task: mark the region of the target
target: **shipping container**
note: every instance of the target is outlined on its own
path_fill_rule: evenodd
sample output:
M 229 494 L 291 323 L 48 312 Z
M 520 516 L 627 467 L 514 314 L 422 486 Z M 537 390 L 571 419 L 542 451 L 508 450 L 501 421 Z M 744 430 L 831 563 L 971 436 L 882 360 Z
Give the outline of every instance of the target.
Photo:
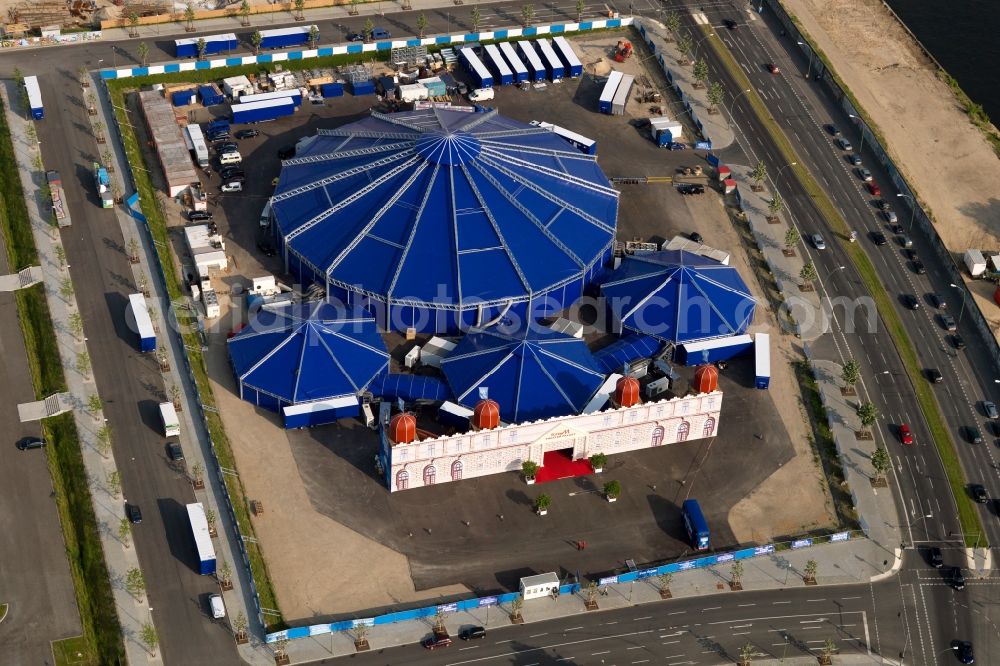
M 680 122 L 663 117 L 659 118 L 650 118 L 651 137 L 658 147 L 668 147 L 669 145 L 680 141 L 683 135 L 683 128 Z
M 240 103 L 251 103 L 267 101 L 286 98 L 290 98 L 296 107 L 300 106 L 302 102 L 302 95 L 300 90 L 293 88 L 292 89 L 271 91 L 271 92 L 243 95 L 239 100 Z
M 459 51 L 466 69 L 472 75 L 477 88 L 488 88 L 493 86 L 493 77 L 477 56 L 473 49 L 469 47 L 465 47 Z
M 770 372 L 770 357 L 769 334 L 762 333 L 758 333 L 754 342 L 755 352 L 755 387 L 759 389 L 767 389 L 769 386 Z
M 625 74 L 620 83 L 612 101 L 612 115 L 624 115 L 626 106 L 629 98 L 634 81 L 634 75 Z
M 489 69 L 497 76 L 496 80 L 502 85 L 511 85 L 514 81 L 513 73 L 505 61 L 497 45 L 493 44 L 489 44 L 484 47 L 486 61 L 489 65 Z
M 609 76 L 602 90 L 599 100 L 599 112 L 607 114 L 612 114 L 612 103 L 614 96 L 623 77 L 623 73 L 619 71 L 612 71 Z
M 340 419 L 357 417 L 360 413 L 360 404 L 358 398 L 354 395 L 302 404 L 283 406 L 282 411 L 285 429 L 312 427 L 332 423 Z
M 682 365 L 696 365 L 706 363 L 713 363 L 727 360 L 750 349 L 753 344 L 753 339 L 748 335 L 737 335 L 686 343 L 678 345 L 674 361 Z
M 519 83 L 528 80 L 528 71 L 521 59 L 517 54 L 511 42 L 500 42 L 499 48 L 513 72 L 514 79 L 515 83 Z
M 317 26 L 311 25 L 259 31 L 262 39 L 260 47 L 266 49 L 274 49 L 283 48 L 305 44 L 309 41 L 309 31 Z
M 206 168 L 209 166 L 209 154 L 207 144 L 199 124 L 192 123 L 185 128 L 185 132 L 191 145 L 189 147 L 194 154 L 195 159 L 199 167 Z
M 175 40 L 175 57 L 196 57 L 199 55 L 198 50 L 198 44 L 200 40 L 205 39 L 205 55 L 212 55 L 235 50 L 238 45 L 238 40 L 235 34 L 230 33 L 197 37 L 186 38 Z
M 538 54 L 530 41 L 519 41 L 517 44 L 519 50 L 524 57 L 524 62 L 528 70 L 530 80 L 537 82 L 545 80 L 547 76 L 547 70 Z
M 419 79 L 415 82 L 427 88 L 430 97 L 443 96 L 448 95 L 447 86 L 442 78 L 436 76 Z
M 532 121 L 531 124 L 553 132 L 555 134 L 569 143 L 574 147 L 588 155 L 596 155 L 597 151 L 597 146 L 596 141 L 559 126 L 550 123 L 538 121 Z
M 282 98 L 246 103 L 232 104 L 232 123 L 237 124 L 244 124 L 271 121 L 278 118 L 294 114 L 296 108 L 291 97 L 282 97 Z
M 547 66 L 550 78 L 554 81 L 564 78 L 565 72 L 565 68 L 556 53 L 548 39 L 542 38 L 535 41 L 543 61 Z
M 212 83 L 211 84 L 203 85 L 198 87 L 198 93 L 202 103 L 206 107 L 221 104 L 225 102 L 225 97 L 222 92 L 216 84 Z
M 189 520 L 199 562 L 199 574 L 204 575 L 210 575 L 216 573 L 216 555 L 209 528 L 205 510 L 202 503 L 193 503 L 186 505 Z
M 411 103 L 421 100 L 425 100 L 429 97 L 429 92 L 427 88 L 421 84 L 409 84 L 401 85 L 397 88 L 400 101 L 407 103 Z
M 321 95 L 325 98 L 344 96 L 344 84 L 340 82 L 331 82 L 333 83 L 322 84 L 320 87 Z
M 708 550 L 710 546 L 710 533 L 707 523 L 696 499 L 687 499 L 682 504 L 682 515 L 691 547 L 696 550 Z
M 253 86 L 246 75 L 238 75 L 240 76 L 229 77 L 222 80 L 222 84 L 223 90 L 228 97 L 234 101 L 242 95 L 253 94 Z
M 28 76 L 23 78 L 23 83 L 27 94 L 29 105 L 33 119 L 39 120 L 44 118 L 44 111 L 41 94 L 37 78 L 37 76 Z
M 128 316 L 128 323 L 133 326 L 139 338 L 139 351 L 144 352 L 156 351 L 156 335 L 149 314 L 145 298 L 141 293 L 129 295 Z
M 583 69 L 582 64 L 568 41 L 562 36 L 556 36 L 552 41 L 557 52 L 566 66 L 566 72 L 570 78 L 574 78 L 579 77 L 582 73 Z
M 357 96 L 370 95 L 375 94 L 375 85 L 374 81 L 369 80 L 365 81 L 352 83 L 352 95 Z
M 197 93 L 197 91 L 193 88 L 191 89 L 174 91 L 171 96 L 171 101 L 174 106 L 184 106 L 193 103 Z

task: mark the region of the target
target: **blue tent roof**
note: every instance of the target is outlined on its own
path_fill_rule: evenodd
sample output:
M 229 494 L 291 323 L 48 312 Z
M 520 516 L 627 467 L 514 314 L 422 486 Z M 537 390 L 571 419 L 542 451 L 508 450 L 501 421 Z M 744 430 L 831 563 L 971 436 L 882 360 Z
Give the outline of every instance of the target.
M 480 400 L 478 388 L 488 387 L 488 397 L 499 403 L 503 420 L 509 422 L 520 422 L 581 412 L 606 378 L 597 368 L 590 352 L 583 340 L 548 329 L 533 327 L 528 332 L 511 335 L 492 330 L 474 330 L 464 337 L 457 346 L 442 362 L 442 369 L 459 403 L 471 408 Z
M 658 352 L 663 343 L 658 339 L 647 335 L 630 334 L 597 351 L 593 355 L 597 366 L 607 374 L 623 372 L 624 366 L 638 359 L 651 358 Z
M 744 333 L 753 318 L 756 302 L 736 269 L 705 257 L 680 250 L 673 250 L 624 257 L 620 267 L 605 277 L 601 285 L 601 290 L 614 314 L 627 329 L 677 343 Z
M 549 131 L 499 116 L 495 111 L 476 113 L 434 109 L 390 114 L 373 113 L 367 118 L 333 130 L 320 130 L 315 140 L 284 163 L 271 207 L 287 249 L 319 277 L 340 288 L 364 294 L 380 302 L 475 307 L 477 303 L 525 302 L 534 296 L 581 279 L 610 249 L 616 229 L 618 196 L 592 155 L 585 155 Z
M 250 389 L 292 404 L 357 394 L 388 368 L 389 355 L 372 316 L 362 310 L 345 311 L 327 303 L 312 302 L 284 307 L 262 308 L 252 322 L 229 341 L 229 354 L 241 390 Z

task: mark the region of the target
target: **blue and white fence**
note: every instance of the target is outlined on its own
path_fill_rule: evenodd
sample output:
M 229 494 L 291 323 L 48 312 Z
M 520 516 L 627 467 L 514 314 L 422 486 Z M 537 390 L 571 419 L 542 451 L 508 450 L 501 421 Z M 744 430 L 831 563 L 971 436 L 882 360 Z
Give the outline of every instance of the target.
M 266 635 L 266 643 L 272 643 L 282 639 L 290 640 L 350 630 L 360 625 L 374 626 L 435 616 L 439 612 L 446 614 L 508 604 L 520 597 L 520 593 L 507 593 L 502 595 L 479 597 L 442 605 L 438 605 L 386 614 L 381 616 L 293 628 Z M 597 582 L 601 587 L 652 578 L 664 574 L 673 574 L 773 554 L 777 549 L 774 543 L 688 560 L 601 578 Z M 822 542 L 839 542 L 848 541 L 853 537 L 851 532 L 843 531 L 822 538 Z M 804 538 L 791 541 L 788 545 L 793 550 L 811 547 L 817 541 L 812 538 Z M 559 588 L 560 595 L 574 594 L 580 591 L 581 585 L 577 583 L 564 585 Z
M 632 17 L 627 18 L 611 19 L 506 29 L 487 32 L 443 35 L 420 39 L 388 40 L 362 44 L 349 44 L 283 52 L 221 58 L 212 58 L 201 61 L 179 61 L 145 67 L 136 67 L 100 70 L 101 79 L 117 79 L 249 65 L 256 65 L 346 54 L 361 54 L 389 50 L 393 48 L 416 46 L 446 46 L 452 44 L 535 37 L 550 34 L 608 29 L 632 25 Z

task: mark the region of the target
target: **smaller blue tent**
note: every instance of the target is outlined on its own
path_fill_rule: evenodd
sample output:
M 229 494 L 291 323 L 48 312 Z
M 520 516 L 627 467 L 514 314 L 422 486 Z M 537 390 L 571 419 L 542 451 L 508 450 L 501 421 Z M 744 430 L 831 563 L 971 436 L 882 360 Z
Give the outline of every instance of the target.
M 389 355 L 372 316 L 363 309 L 344 310 L 324 302 L 311 302 L 280 307 L 262 307 L 252 322 L 228 342 L 230 358 L 239 385 L 241 398 L 276 411 L 285 406 L 355 395 L 364 390 L 389 367 Z
M 532 327 L 526 332 L 509 334 L 493 330 L 471 330 L 442 362 L 442 369 L 458 402 L 472 408 L 480 400 L 480 387 L 488 388 L 488 396 L 500 405 L 502 420 L 513 423 L 579 413 L 605 381 L 605 376 L 597 367 L 584 341 L 566 334 L 539 327 Z
M 681 250 L 671 250 L 624 257 L 620 266 L 605 277 L 601 284 L 601 291 L 613 316 L 622 328 L 677 344 L 698 340 L 743 334 L 752 321 L 756 302 L 737 270 L 712 259 Z

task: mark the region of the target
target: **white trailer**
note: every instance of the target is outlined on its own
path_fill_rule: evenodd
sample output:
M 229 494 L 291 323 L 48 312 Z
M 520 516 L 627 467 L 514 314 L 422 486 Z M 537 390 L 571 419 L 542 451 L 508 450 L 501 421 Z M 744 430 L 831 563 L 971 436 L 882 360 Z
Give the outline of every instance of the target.
M 599 112 L 608 114 L 612 114 L 612 103 L 616 92 L 624 75 L 622 72 L 616 70 L 611 72 L 606 82 L 599 99 Z
M 613 115 L 624 115 L 626 106 L 629 98 L 634 81 L 634 76 L 625 74 L 623 77 L 613 98 L 611 111 Z
M 770 377 L 771 372 L 770 367 L 770 357 L 769 334 L 762 333 L 758 333 L 755 338 L 754 342 L 755 352 L 755 386 L 759 389 L 768 389 Z
M 429 89 L 422 84 L 418 83 L 412 84 L 404 84 L 397 87 L 398 94 L 401 101 L 407 103 L 411 103 L 420 100 L 426 100 L 429 96 Z
M 131 320 L 129 323 L 134 324 L 137 333 L 139 337 L 139 347 L 141 352 L 150 352 L 156 350 L 156 335 L 149 315 L 145 297 L 140 293 L 129 295 L 129 305 L 128 309 Z
M 500 50 L 506 59 L 514 73 L 514 79 L 516 83 L 526 81 L 529 77 L 528 71 L 521 59 L 517 54 L 513 46 L 510 42 L 501 42 L 499 45 Z
M 44 111 L 41 94 L 38 82 L 37 76 L 28 76 L 23 78 L 23 84 L 27 93 L 28 100 L 30 109 L 33 119 L 40 120 L 44 118 Z
M 180 435 L 180 426 L 176 411 L 172 402 L 164 402 L 159 404 L 159 409 L 164 436 L 171 437 Z
M 971 277 L 976 278 L 980 277 L 987 269 L 986 261 L 982 253 L 976 249 L 969 249 L 964 254 L 964 262 Z
M 191 123 L 185 129 L 189 144 L 199 167 L 206 168 L 210 165 L 208 147 L 201 129 L 199 125 L 195 123 Z

